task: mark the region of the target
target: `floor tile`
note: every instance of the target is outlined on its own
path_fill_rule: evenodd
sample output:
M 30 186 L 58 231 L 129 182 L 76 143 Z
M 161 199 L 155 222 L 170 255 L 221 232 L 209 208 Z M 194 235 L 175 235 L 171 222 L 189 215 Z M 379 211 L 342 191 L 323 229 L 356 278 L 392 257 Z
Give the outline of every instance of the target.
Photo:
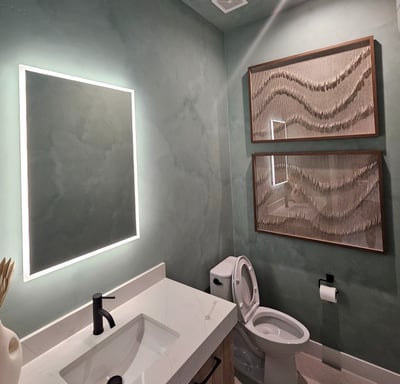
M 322 362 L 318 359 L 304 353 L 299 353 L 296 357 L 296 362 L 298 370 L 304 377 L 307 383 L 308 384 L 378 384 L 376 383 L 351 373 L 345 370 L 338 370 Z
M 324 363 L 319 359 L 304 353 L 299 353 L 296 357 L 297 369 L 301 375 L 298 384 L 379 384 L 364 378 L 356 375 L 344 370 L 338 370 Z M 246 378 L 240 381 L 235 377 L 235 384 L 249 384 L 250 381 L 246 382 Z

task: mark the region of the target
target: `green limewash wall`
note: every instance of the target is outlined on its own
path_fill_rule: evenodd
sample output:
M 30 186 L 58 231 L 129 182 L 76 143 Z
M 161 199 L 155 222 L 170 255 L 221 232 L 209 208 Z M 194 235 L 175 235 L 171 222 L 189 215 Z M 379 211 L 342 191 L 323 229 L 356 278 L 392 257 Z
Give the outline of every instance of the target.
M 232 188 L 235 254 L 246 253 L 254 262 L 259 279 L 263 304 L 286 311 L 309 326 L 312 339 L 399 372 L 398 357 L 400 353 L 398 322 L 400 318 L 398 242 L 400 178 L 396 168 L 400 166 L 399 135 L 398 131 L 400 88 L 398 69 L 400 65 L 400 35 L 396 27 L 395 0 L 313 0 L 283 14 L 262 34 L 264 21 L 230 32 L 223 38 L 222 34 L 177 0 L 91 0 L 83 1 L 5 0 L 0 3 L 0 198 L 0 256 L 13 257 L 17 265 L 10 292 L 0 314 L 2 321 L 22 336 L 88 301 L 93 291 L 105 291 L 129 279 L 161 261 L 167 261 L 168 276 L 203 289 L 208 285 L 208 271 L 220 259 L 233 252 L 231 197 Z M 19 149 L 18 69 L 20 63 L 125 87 L 136 89 L 136 100 L 141 240 L 27 283 L 22 282 Z M 252 152 L 268 151 L 357 149 L 383 149 L 385 157 L 385 196 L 388 251 L 383 255 L 254 232 L 250 159 Z M 380 138 L 270 144 L 250 144 L 246 69 L 250 65 L 342 42 L 371 34 L 377 41 L 381 133 Z M 341 293 L 338 306 L 322 303 L 318 297 L 317 280 L 328 272 L 334 273 Z M 224 44 L 228 75 L 226 75 L 223 52 Z
M 235 254 L 246 254 L 254 262 L 260 286 L 262 303 L 284 311 L 302 321 L 309 329 L 313 340 L 400 373 L 400 299 L 399 295 L 400 275 L 399 201 L 400 195 L 400 108 L 400 34 L 398 30 L 394 0 L 310 0 L 310 1 L 278 16 L 272 23 L 261 22 L 232 31 L 225 36 L 225 48 L 228 76 L 229 119 Z M 255 234 L 252 192 L 251 159 L 252 152 L 285 151 L 318 151 L 340 149 L 378 149 L 384 152 L 384 179 L 386 218 L 387 251 L 384 255 L 348 248 L 267 234 Z M 377 42 L 378 91 L 381 134 L 379 138 L 264 144 L 251 144 L 250 137 L 247 79 L 246 71 L 248 66 L 339 43 L 373 34 Z M 319 298 L 317 281 L 327 273 L 334 273 L 340 293 L 338 305 L 323 303 Z
M 208 286 L 208 271 L 224 255 L 233 252 L 227 118 L 226 79 L 222 34 L 178 0 L 54 0 L 5 0 L 0 2 L 0 213 L 0 257 L 13 257 L 17 266 L 6 302 L 0 313 L 3 322 L 22 336 L 89 301 L 93 293 L 114 287 L 162 261 L 167 262 L 167 276 L 203 289 Z M 26 283 L 22 282 L 18 75 L 18 64 L 24 64 L 135 90 L 141 239 L 113 250 Z

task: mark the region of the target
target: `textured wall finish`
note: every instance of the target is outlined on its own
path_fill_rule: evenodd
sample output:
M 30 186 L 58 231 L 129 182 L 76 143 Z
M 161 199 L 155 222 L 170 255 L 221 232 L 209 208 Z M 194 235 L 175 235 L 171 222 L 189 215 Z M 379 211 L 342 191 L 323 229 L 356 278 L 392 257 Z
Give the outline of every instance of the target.
M 2 321 L 22 336 L 90 300 L 92 292 L 108 290 L 162 261 L 166 262 L 168 276 L 200 288 L 208 286 L 208 270 L 232 251 L 231 185 L 233 190 L 235 255 L 243 253 L 251 258 L 258 276 L 263 304 L 283 310 L 299 319 L 309 328 L 312 339 L 399 372 L 400 340 L 399 258 L 400 198 L 400 129 L 398 69 L 400 65 L 399 35 L 394 0 L 310 0 L 300 7 L 278 16 L 272 25 L 260 23 L 226 34 L 225 47 L 228 79 L 223 58 L 224 43 L 222 35 L 178 0 L 89 0 L 85 1 L 5 0 L 0 3 L 0 213 L 0 254 L 14 258 L 17 265 L 8 297 L 1 314 Z M 136 99 L 141 240 L 121 247 L 27 283 L 22 283 L 22 266 L 18 100 L 18 67 L 20 63 L 135 89 Z M 255 234 L 251 181 L 251 153 L 258 151 L 333 150 L 384 149 L 385 206 L 388 250 L 384 255 L 266 234 Z M 250 144 L 246 70 L 247 66 L 370 35 L 374 35 L 377 42 L 378 97 L 381 134 L 379 138 L 294 143 Z M 319 298 L 317 281 L 327 273 L 334 273 L 340 293 L 339 304 L 322 303 Z M 228 82 L 230 131 L 228 136 L 225 88 Z M 231 153 L 231 176 L 229 169 L 228 147 Z
M 341 0 L 335 1 L 311 0 L 278 16 L 273 24 L 266 28 L 268 20 L 226 33 L 225 48 L 228 72 L 231 164 L 235 255 L 246 254 L 251 260 L 258 276 L 262 304 L 282 310 L 302 321 L 309 329 L 313 340 L 395 371 L 399 373 L 400 339 L 400 299 L 399 294 L 400 266 L 399 259 L 400 239 L 398 235 L 400 228 L 400 179 L 398 170 L 400 166 L 400 138 L 398 101 L 400 97 L 399 71 L 400 63 L 400 35 L 397 29 L 395 0 Z M 251 153 L 256 152 L 278 152 L 352 150 L 357 149 L 384 150 L 384 175 L 385 231 L 388 250 L 383 254 L 323 244 L 264 233 L 256 233 L 254 229 L 253 196 L 251 170 Z M 380 136 L 376 138 L 328 140 L 251 144 L 250 139 L 249 106 L 246 67 L 341 43 L 373 34 L 376 41 L 379 118 Z M 340 293 L 338 304 L 324 303 L 319 299 L 317 281 L 328 273 L 333 273 Z
M 224 63 L 222 34 L 179 0 L 89 0 L 85 1 L 5 0 L 0 3 L 0 155 L 0 255 L 6 255 L 16 260 L 16 269 L 7 299 L 0 316 L 3 322 L 22 336 L 89 301 L 93 292 L 105 292 L 162 261 L 166 262 L 168 276 L 202 289 L 208 287 L 208 270 L 225 256 L 233 252 L 227 119 L 226 72 Z M 140 223 L 140 239 L 26 283 L 22 282 L 22 267 L 19 138 L 18 64 L 22 64 L 135 90 Z
M 400 32 L 400 0 L 396 0 L 397 15 L 397 19 L 399 32 Z

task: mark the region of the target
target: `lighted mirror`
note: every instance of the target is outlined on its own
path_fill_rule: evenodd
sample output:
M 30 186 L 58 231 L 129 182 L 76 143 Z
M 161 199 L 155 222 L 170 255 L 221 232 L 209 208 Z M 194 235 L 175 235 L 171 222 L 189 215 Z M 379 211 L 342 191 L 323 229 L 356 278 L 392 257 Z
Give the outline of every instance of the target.
M 283 155 L 283 156 L 278 155 L 276 156 L 272 155 L 271 158 L 271 165 L 272 181 L 272 185 L 275 186 L 279 185 L 288 181 L 287 156 Z
M 136 161 L 134 95 L 133 90 L 113 86 L 31 67 L 19 65 L 20 80 L 21 172 L 23 234 L 24 280 L 30 279 L 139 238 L 138 202 Z

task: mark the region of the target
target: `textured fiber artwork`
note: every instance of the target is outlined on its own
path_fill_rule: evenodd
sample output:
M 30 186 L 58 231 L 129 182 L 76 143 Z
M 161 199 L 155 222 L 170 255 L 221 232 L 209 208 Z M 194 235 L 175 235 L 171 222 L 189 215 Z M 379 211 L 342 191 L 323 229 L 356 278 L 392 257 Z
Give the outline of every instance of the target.
M 249 67 L 248 72 L 251 125 L 251 142 L 263 142 L 274 141 L 371 136 L 378 135 L 374 42 L 373 36 L 364 38 L 327 48 L 285 58 Z
M 325 242 L 383 252 L 382 207 L 382 157 L 379 151 L 363 151 L 349 152 L 340 151 L 336 152 L 312 153 L 261 153 L 253 154 L 253 182 L 256 231 L 265 232 Z

